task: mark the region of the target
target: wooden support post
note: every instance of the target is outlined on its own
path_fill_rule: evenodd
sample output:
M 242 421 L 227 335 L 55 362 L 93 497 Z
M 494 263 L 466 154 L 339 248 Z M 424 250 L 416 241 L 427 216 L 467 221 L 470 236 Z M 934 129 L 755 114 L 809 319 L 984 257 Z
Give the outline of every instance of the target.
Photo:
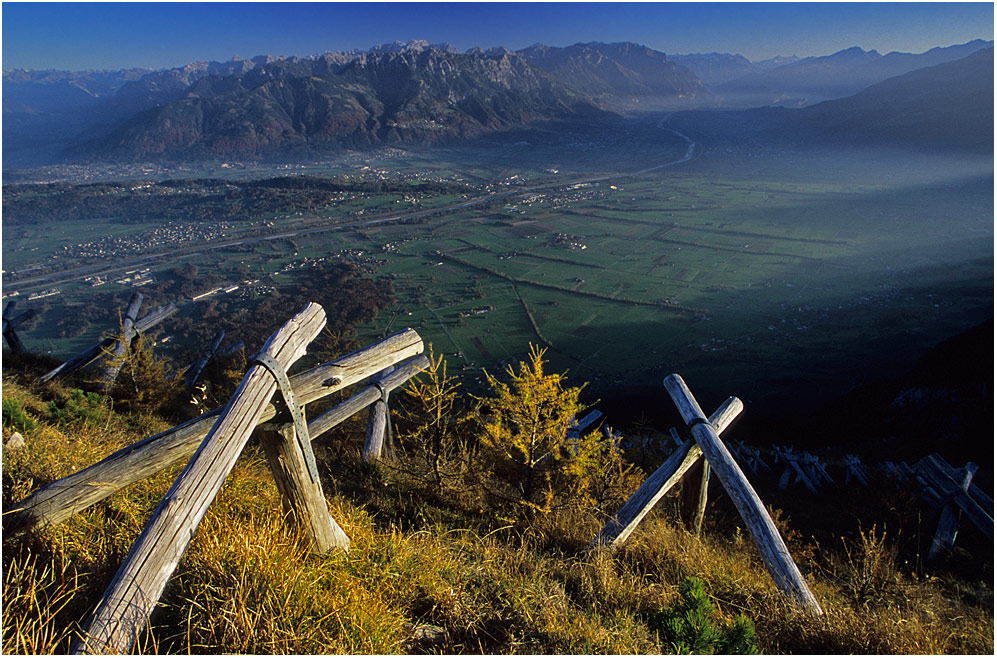
M 118 338 L 108 355 L 105 367 L 98 381 L 99 390 L 106 391 L 112 386 L 126 358 L 126 353 L 134 334 L 134 324 L 144 298 L 142 293 L 134 292 L 121 324 L 121 330 Z
M 696 536 L 700 535 L 708 497 L 708 487 L 710 476 L 710 466 L 704 459 L 698 459 L 683 477 L 680 498 L 680 515 L 684 524 L 689 531 Z
M 216 334 L 212 343 L 208 350 L 193 364 L 188 369 L 184 381 L 184 385 L 188 390 L 193 388 L 200 376 L 204 368 L 217 351 L 225 336 L 225 330 L 219 330 Z
M 368 419 L 368 425 L 363 452 L 363 461 L 368 462 L 379 461 L 381 458 L 389 423 L 387 401 L 389 392 L 381 390 L 381 398 L 370 407 Z M 379 389 L 381 380 L 387 376 L 393 368 L 389 367 L 373 377 L 372 381 Z
M 377 375 L 377 385 L 380 389 L 382 393 L 382 400 L 385 406 L 385 435 L 382 450 L 385 457 L 390 460 L 393 460 L 397 457 L 395 449 L 393 429 L 391 418 L 390 405 L 389 400 L 391 389 L 384 387 L 384 382 L 389 375 L 394 371 L 395 366 L 390 366 Z
M 666 460 L 638 489 L 603 528 L 589 546 L 589 550 L 598 545 L 603 545 L 614 551 L 621 546 L 660 499 L 677 483 L 688 470 L 702 456 L 702 451 L 694 441 L 687 441 Z M 723 432 L 743 409 L 743 404 L 737 397 L 731 397 L 720 406 L 709 419 L 719 433 Z
M 121 449 L 88 468 L 46 485 L 4 511 L 4 531 L 10 531 L 34 526 L 59 523 L 129 485 L 190 457 L 213 425 L 221 407 L 171 429 Z M 363 380 L 387 366 L 420 354 L 423 350 L 423 341 L 413 329 L 405 329 L 365 348 L 290 377 L 299 404 L 310 403 Z M 276 414 L 275 406 L 269 404 L 260 418 L 267 421 Z
M 39 381 L 43 383 L 52 380 L 58 380 L 88 365 L 104 353 L 109 348 L 114 344 L 114 338 L 107 338 L 85 350 L 43 376 Z M 167 318 L 176 313 L 177 307 L 171 302 L 168 306 L 158 308 L 133 324 L 134 333 L 144 333 Z
M 380 460 L 386 426 L 386 406 L 383 399 L 378 399 L 370 408 L 368 420 L 368 425 L 363 452 L 363 459 L 367 462 L 371 462 Z
M 748 481 L 719 438 L 715 429 L 709 422 L 683 380 L 676 373 L 665 378 L 664 385 L 678 409 L 690 432 L 738 510 L 761 553 L 764 562 L 779 589 L 792 597 L 800 606 L 813 615 L 824 615 L 821 607 L 806 584 L 767 511 Z
M 147 623 L 150 614 L 193 536 L 194 532 L 226 479 L 278 385 L 273 376 L 262 365 L 252 365 L 225 410 L 153 515 L 100 600 L 92 620 L 80 641 L 74 648 L 75 653 L 125 653 L 130 649 Z M 305 354 L 307 346 L 325 326 L 325 314 L 320 305 L 310 303 L 267 340 L 262 351 L 271 356 L 284 369 Z
M 383 447 L 384 456 L 389 460 L 393 461 L 397 459 L 394 434 L 389 400 L 390 392 L 385 389 L 382 400 L 385 405 L 385 437 Z
M 301 453 L 304 448 L 311 452 L 310 441 L 302 445 L 297 439 L 294 424 L 288 424 L 277 430 L 263 431 L 260 436 L 261 444 L 281 495 L 285 513 L 307 532 L 311 541 L 312 553 L 323 554 L 335 549 L 349 551 L 350 541 L 346 534 L 331 516 L 319 479 L 310 477 L 306 456 Z

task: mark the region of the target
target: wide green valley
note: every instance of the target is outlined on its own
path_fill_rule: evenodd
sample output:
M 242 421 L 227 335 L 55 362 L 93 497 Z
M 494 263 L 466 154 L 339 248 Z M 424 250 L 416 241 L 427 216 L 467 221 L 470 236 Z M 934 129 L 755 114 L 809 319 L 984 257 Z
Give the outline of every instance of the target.
M 301 166 L 292 172 L 306 182 L 298 190 L 285 185 L 277 202 L 254 214 L 229 213 L 224 222 L 172 219 L 176 241 L 149 239 L 159 206 L 143 211 L 147 219 L 82 215 L 72 222 L 30 221 L 38 197 L 64 193 L 26 184 L 5 187 L 5 264 L 19 293 L 59 288 L 60 294 L 43 298 L 46 321 L 25 336 L 29 345 L 62 358 L 91 343 L 113 323 L 115 308 L 137 284 L 151 303 L 180 302 L 181 316 L 234 315 L 273 294 L 292 295 L 317 267 L 330 261 L 348 263 L 367 276 L 391 281 L 395 300 L 356 328 L 365 341 L 411 325 L 473 385 L 517 359 L 533 343 L 550 348 L 550 359 L 595 398 L 613 399 L 656 391 L 664 374 L 681 371 L 715 397 L 735 393 L 767 410 L 786 404 L 807 407 L 845 392 L 872 372 L 903 368 L 935 343 L 989 317 L 992 306 L 992 163 L 986 159 L 887 151 L 732 147 L 707 147 L 668 128 L 669 115 L 653 116 L 497 137 L 471 147 L 399 150 Z M 205 186 L 183 204 L 217 205 L 217 187 L 281 174 L 262 167 L 248 173 L 220 167 L 204 172 L 210 179 L 170 179 L 170 191 Z M 191 264 L 206 279 L 186 283 L 188 295 L 180 294 L 175 272 Z M 168 347 L 173 354 L 194 353 L 204 346 L 176 335 Z M 162 187 L 164 183 L 147 178 L 128 181 L 124 189 Z M 197 294 L 234 285 L 240 289 L 191 301 Z M 128 210 L 120 195 L 99 212 Z M 100 322 L 77 310 L 102 308 Z M 88 183 L 69 189 L 75 195 L 100 184 Z M 93 247 L 96 235 L 104 236 L 104 253 Z

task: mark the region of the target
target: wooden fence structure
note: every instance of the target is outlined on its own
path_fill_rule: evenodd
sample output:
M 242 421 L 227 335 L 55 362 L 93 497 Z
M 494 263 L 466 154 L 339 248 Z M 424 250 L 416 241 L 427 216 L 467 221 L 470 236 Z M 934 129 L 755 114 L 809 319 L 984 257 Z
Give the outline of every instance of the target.
M 202 372 L 208 363 L 218 354 L 220 346 L 225 336 L 225 330 L 219 330 L 216 334 L 209 349 L 199 358 L 192 364 L 184 370 L 184 387 L 189 390 L 194 388 Z
M 307 532 L 314 553 L 349 549 L 349 539 L 328 511 L 310 441 L 369 405 L 380 409 L 386 418 L 388 394 L 430 365 L 423 353 L 423 341 L 413 329 L 405 329 L 360 350 L 289 377 L 285 371 L 304 354 L 307 346 L 325 326 L 325 313 L 318 304 L 310 304 L 271 336 L 260 353 L 251 359 L 249 369 L 228 405 L 120 450 L 85 469 L 41 488 L 4 511 L 4 529 L 10 531 L 60 522 L 130 484 L 188 458 L 189 462 L 153 515 L 101 599 L 84 635 L 74 647 L 76 653 L 121 653 L 129 650 L 140 634 L 197 527 L 254 430 L 259 425 L 261 444 L 278 488 L 287 519 Z M 304 406 L 370 378 L 369 385 L 326 412 L 306 422 Z M 380 452 L 365 449 L 367 459 L 380 459 Z M 283 402 L 269 401 L 279 388 Z

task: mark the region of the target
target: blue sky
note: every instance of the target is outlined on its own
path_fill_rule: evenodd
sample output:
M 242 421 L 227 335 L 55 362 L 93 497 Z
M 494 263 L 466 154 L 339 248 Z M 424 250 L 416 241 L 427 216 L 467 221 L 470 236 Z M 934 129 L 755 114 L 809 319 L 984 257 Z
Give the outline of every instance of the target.
M 246 58 L 261 54 L 304 56 L 328 51 L 349 50 L 397 40 L 425 39 L 434 42 L 448 41 L 462 51 L 473 46 L 521 48 L 539 42 L 560 47 L 586 41 L 633 41 L 669 53 L 714 52 L 740 53 L 755 61 L 777 55 L 822 55 L 853 46 L 876 50 L 914 52 L 976 39 L 994 39 L 994 4 L 982 3 L 392 3 L 2 3 L 2 68 L 104 69 L 133 67 L 158 68 L 178 66 L 197 60 L 229 60 L 234 54 Z

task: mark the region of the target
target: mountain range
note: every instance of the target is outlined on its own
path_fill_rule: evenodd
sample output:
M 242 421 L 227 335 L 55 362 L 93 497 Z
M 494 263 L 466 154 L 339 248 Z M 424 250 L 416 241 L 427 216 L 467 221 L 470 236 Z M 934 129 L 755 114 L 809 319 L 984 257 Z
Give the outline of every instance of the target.
M 436 49 L 382 53 L 364 53 L 346 62 L 329 57 L 305 62 L 279 61 L 238 75 L 203 77 L 186 89 L 182 98 L 139 113 L 88 147 L 113 158 L 202 157 L 255 158 L 321 149 L 374 144 L 427 143 L 469 138 L 538 120 L 599 116 L 605 112 L 588 97 L 577 93 L 519 57 L 458 54 Z
M 824 57 L 780 58 L 756 62 L 730 54 L 670 55 L 632 43 L 581 43 L 563 48 L 539 44 L 520 50 L 474 48 L 461 54 L 452 45 L 414 41 L 383 44 L 364 51 L 332 52 L 305 58 L 263 56 L 219 62 L 199 62 L 172 69 L 70 72 L 16 70 L 3 72 L 3 151 L 7 166 L 32 166 L 65 159 L 105 160 L 293 158 L 322 150 L 378 144 L 433 143 L 466 139 L 543 120 L 591 117 L 632 108 L 742 107 L 747 103 L 798 105 L 849 95 L 900 74 L 959 59 L 993 44 L 977 41 L 918 54 L 880 53 L 853 48 Z M 839 111 L 857 113 L 861 99 Z M 819 121 L 832 125 L 826 106 Z M 945 84 L 941 79 L 924 80 L 925 84 Z

